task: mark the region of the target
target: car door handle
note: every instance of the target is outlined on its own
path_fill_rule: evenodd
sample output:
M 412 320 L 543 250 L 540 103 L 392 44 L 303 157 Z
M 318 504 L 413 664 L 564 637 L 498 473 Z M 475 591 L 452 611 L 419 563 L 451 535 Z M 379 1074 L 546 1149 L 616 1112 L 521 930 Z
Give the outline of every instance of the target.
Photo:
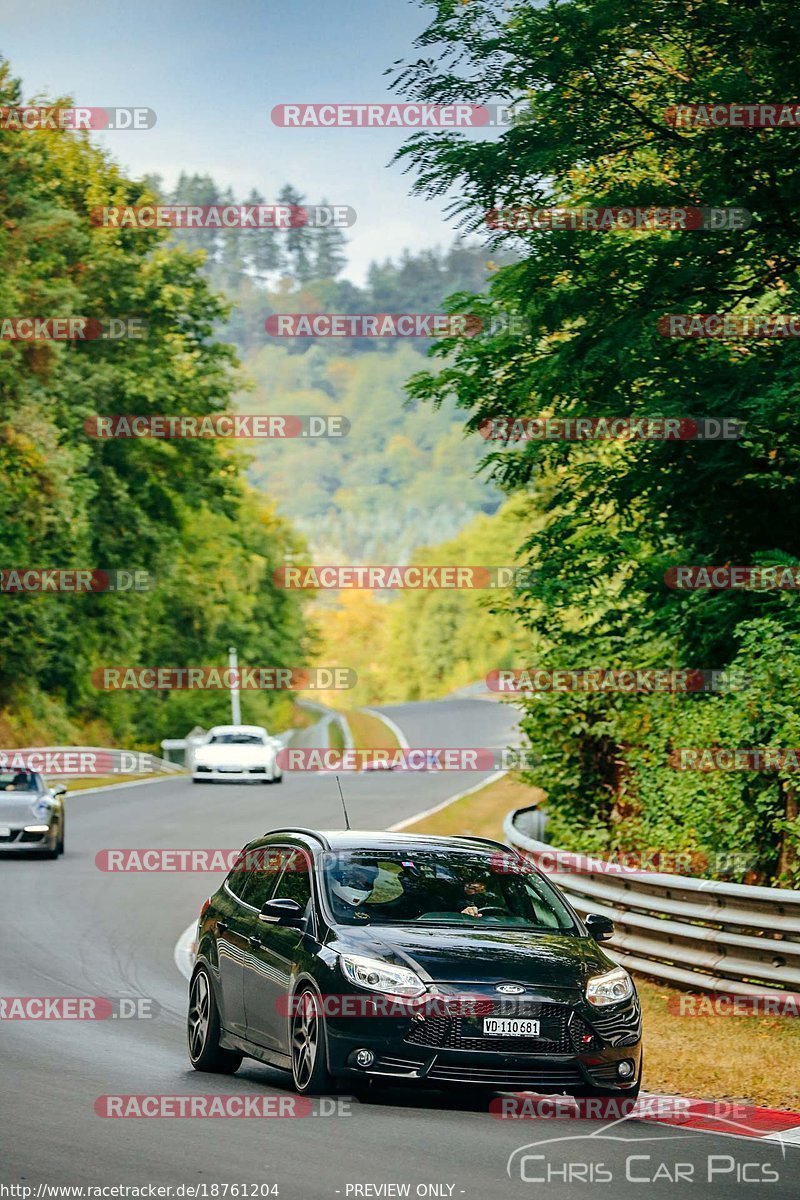
M 259 937 L 255 936 L 250 936 L 248 940 L 251 947 L 253 948 L 257 948 L 261 947 L 263 943 Z
M 217 930 L 221 932 L 227 931 L 229 927 L 227 922 L 223 920 L 218 920 L 217 925 Z

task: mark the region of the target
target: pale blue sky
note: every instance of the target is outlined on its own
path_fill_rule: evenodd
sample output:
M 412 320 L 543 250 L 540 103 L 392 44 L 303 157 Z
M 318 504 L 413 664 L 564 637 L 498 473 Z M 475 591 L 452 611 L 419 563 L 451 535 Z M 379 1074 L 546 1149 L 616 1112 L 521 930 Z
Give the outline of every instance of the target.
M 276 102 L 377 101 L 391 98 L 383 72 L 395 59 L 417 56 L 412 39 L 425 28 L 431 9 L 405 0 L 347 0 L 337 5 L 324 0 L 137 0 L 101 0 L 0 0 L 0 51 L 23 81 L 25 95 L 71 93 L 78 103 L 90 106 L 143 105 L 155 109 L 159 118 L 154 130 L 94 134 L 133 175 L 160 172 L 170 184 L 181 170 L 207 172 L 242 196 L 254 185 L 270 200 L 288 179 L 313 201 L 326 198 L 355 206 L 359 219 L 350 233 L 350 276 L 359 281 L 370 259 L 397 255 L 402 248 L 450 244 L 454 231 L 439 203 L 409 196 L 410 177 L 388 162 L 405 137 L 402 131 L 371 129 L 297 130 L 274 128 L 269 115 Z

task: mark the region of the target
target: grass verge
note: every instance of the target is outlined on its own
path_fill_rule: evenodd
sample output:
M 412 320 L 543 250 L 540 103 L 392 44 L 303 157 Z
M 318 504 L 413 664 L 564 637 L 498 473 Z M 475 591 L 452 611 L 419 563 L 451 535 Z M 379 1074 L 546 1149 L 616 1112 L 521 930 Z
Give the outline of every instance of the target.
M 638 975 L 636 981 L 642 1005 L 644 1022 L 644 1088 L 651 1092 L 730 1101 L 800 1111 L 800 1077 L 796 1068 L 800 1058 L 800 1020 L 790 1017 L 736 1016 L 679 1016 L 670 1011 L 669 1001 L 682 992 Z M 503 820 L 509 809 L 527 806 L 542 799 L 545 794 L 510 774 L 480 790 L 409 826 L 404 831 L 447 835 L 466 834 L 501 839 Z
M 92 789 L 127 782 L 142 781 L 143 777 L 139 775 L 120 775 L 109 776 L 95 776 L 83 778 L 75 778 L 62 781 L 68 792 L 72 791 Z
M 352 710 L 345 714 L 351 729 L 355 746 L 359 749 L 398 749 L 397 739 L 389 727 L 377 717 L 362 710 Z

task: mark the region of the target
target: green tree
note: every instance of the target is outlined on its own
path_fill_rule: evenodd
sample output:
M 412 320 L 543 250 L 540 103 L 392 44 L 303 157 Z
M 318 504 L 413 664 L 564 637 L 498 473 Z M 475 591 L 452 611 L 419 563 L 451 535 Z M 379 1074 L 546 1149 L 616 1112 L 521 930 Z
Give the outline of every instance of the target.
M 15 713 L 46 714 L 50 729 L 104 728 L 106 736 L 153 741 L 182 732 L 154 715 L 178 714 L 182 699 L 147 693 L 97 693 L 91 682 L 92 669 L 103 664 L 183 665 L 187 659 L 223 662 L 229 640 L 237 642 L 249 659 L 297 666 L 307 653 L 308 638 L 298 600 L 271 587 L 271 566 L 299 548 L 295 535 L 244 482 L 245 460 L 215 440 L 98 440 L 88 435 L 84 423 L 97 414 L 207 414 L 227 411 L 237 382 L 235 349 L 213 338 L 228 310 L 201 272 L 203 255 L 176 245 L 161 231 L 98 228 L 89 221 L 92 208 L 153 200 L 145 185 L 127 178 L 84 134 L 6 131 L 0 141 L 0 310 L 22 316 L 81 316 L 100 319 L 137 317 L 147 321 L 146 335 L 138 339 L 61 342 L 0 341 L 0 537 L 4 566 L 142 569 L 152 575 L 153 589 L 139 594 L 0 595 L 0 725 L 25 738 Z M 0 62 L 0 107 L 21 104 L 20 86 Z M 196 200 L 216 195 L 212 181 L 196 178 L 185 185 Z M 205 708 L 187 693 L 179 717 Z M 266 696 L 260 709 L 276 707 Z
M 469 140 L 457 132 L 418 133 L 400 154 L 418 173 L 419 192 L 454 195 L 453 208 L 469 230 L 485 226 L 488 210 L 509 206 L 740 206 L 754 214 L 748 230 L 717 232 L 691 230 L 527 233 L 498 230 L 492 244 L 517 251 L 520 260 L 497 271 L 487 299 L 473 302 L 485 317 L 509 311 L 525 319 L 526 335 L 503 333 L 441 343 L 442 371 L 417 373 L 409 389 L 415 400 L 455 400 L 473 431 L 486 420 L 511 416 L 733 418 L 745 423 L 745 437 L 731 442 L 527 443 L 495 447 L 487 459 L 492 476 L 510 490 L 535 488 L 543 521 L 528 537 L 527 552 L 539 569 L 537 584 L 521 601 L 518 615 L 541 665 L 715 667 L 750 661 L 779 628 L 793 630 L 794 608 L 770 592 L 679 593 L 665 587 L 664 570 L 678 563 L 800 562 L 800 429 L 796 420 L 800 361 L 795 341 L 669 340 L 658 333 L 658 318 L 667 313 L 730 312 L 740 314 L 798 311 L 798 131 L 672 126 L 664 111 L 676 104 L 731 103 L 787 94 L 798 47 L 798 31 L 776 1 L 682 4 L 662 0 L 644 9 L 580 0 L 544 5 L 437 2 L 421 44 L 437 54 L 399 68 L 395 83 L 410 100 L 510 102 L 516 119 L 497 139 Z M 635 820 L 646 836 L 663 836 L 653 791 L 644 787 L 643 756 L 664 776 L 668 748 L 697 727 L 713 744 L 729 734 L 737 697 L 560 696 L 528 704 L 527 732 L 543 754 L 537 781 L 549 788 L 553 814 L 574 837 L 626 838 Z M 789 789 L 766 787 L 756 855 L 760 877 L 797 872 L 796 804 Z M 696 781 L 687 776 L 669 784 L 685 798 L 674 825 L 679 837 L 714 839 L 719 828 L 699 802 Z M 740 831 L 752 791 L 729 785 L 727 820 Z M 769 706 L 772 685 L 757 671 L 748 704 Z

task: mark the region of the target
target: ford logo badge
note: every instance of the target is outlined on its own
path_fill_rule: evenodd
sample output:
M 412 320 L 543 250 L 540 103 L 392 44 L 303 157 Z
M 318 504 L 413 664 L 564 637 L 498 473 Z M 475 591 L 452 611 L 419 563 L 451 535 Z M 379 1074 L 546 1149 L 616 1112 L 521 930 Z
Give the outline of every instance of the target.
M 504 994 L 519 994 L 524 993 L 526 989 L 524 987 L 517 984 L 498 984 L 496 987 L 496 992 Z

